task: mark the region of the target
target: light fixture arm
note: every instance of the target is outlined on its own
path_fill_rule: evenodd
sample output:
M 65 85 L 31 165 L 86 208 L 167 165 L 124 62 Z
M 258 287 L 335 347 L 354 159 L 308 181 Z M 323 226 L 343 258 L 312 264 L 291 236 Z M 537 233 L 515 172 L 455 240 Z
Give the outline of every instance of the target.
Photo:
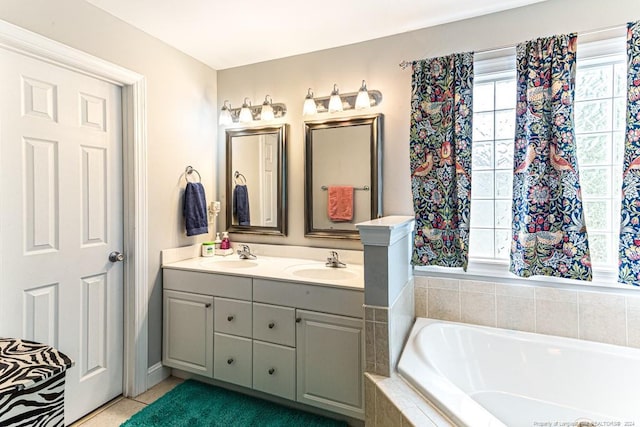
M 314 100 L 317 107 L 317 113 L 325 113 L 329 111 L 329 101 L 331 96 L 315 97 L 314 98 L 313 93 L 310 88 L 305 99 L 311 98 Z M 344 110 L 348 110 L 355 109 L 355 102 L 360 90 L 357 92 L 344 93 L 339 95 L 342 100 Z M 373 89 L 369 89 L 368 93 L 370 100 L 370 107 L 375 107 L 379 105 L 383 98 L 382 94 L 380 91 Z M 334 85 L 334 89 L 337 90 L 337 85 Z M 367 85 L 366 84 L 363 80 L 363 85 Z
M 250 100 L 247 96 L 243 102 L 242 107 L 232 108 L 229 101 L 225 100 L 221 108 L 221 112 L 228 111 L 231 117 L 231 122 L 222 124 L 225 125 L 230 125 L 239 122 L 240 111 L 244 108 L 248 108 L 250 111 L 254 121 L 261 120 L 261 114 L 262 106 L 266 104 L 270 105 L 273 109 L 274 119 L 282 118 L 286 115 L 287 109 L 286 105 L 283 103 L 273 103 L 271 95 L 266 95 L 264 103 L 253 106 Z

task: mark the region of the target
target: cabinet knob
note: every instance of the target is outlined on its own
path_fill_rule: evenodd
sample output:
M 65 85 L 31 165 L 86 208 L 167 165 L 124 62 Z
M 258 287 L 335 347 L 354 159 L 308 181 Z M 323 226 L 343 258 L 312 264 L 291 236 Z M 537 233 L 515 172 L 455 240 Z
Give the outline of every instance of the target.
M 273 375 L 275 371 L 275 368 L 270 368 L 268 371 L 269 375 Z
M 233 358 L 229 358 L 227 361 L 227 364 L 231 365 L 232 363 L 233 365 L 234 360 Z
M 295 319 L 296 323 L 300 323 L 302 320 L 303 319 L 299 317 Z
M 273 322 L 272 322 L 268 324 L 268 328 L 271 329 L 273 329 L 275 327 L 275 323 Z
M 234 315 L 229 315 L 227 318 L 228 321 L 230 322 L 234 320 Z
M 207 308 L 211 307 L 212 304 L 210 303 L 206 303 L 205 306 L 205 308 Z

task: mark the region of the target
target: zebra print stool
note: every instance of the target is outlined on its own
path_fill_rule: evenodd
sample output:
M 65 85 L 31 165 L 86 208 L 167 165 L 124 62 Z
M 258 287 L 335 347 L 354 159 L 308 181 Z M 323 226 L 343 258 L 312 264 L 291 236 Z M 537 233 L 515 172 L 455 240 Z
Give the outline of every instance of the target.
M 65 371 L 75 363 L 62 353 L 48 345 L 17 339 L 0 338 L 0 426 L 41 426 L 51 427 L 64 425 L 64 395 Z

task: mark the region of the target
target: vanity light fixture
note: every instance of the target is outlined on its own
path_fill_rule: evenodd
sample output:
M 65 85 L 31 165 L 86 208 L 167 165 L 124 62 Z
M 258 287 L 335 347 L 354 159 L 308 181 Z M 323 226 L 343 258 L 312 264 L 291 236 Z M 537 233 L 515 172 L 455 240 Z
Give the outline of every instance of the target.
M 249 98 L 245 98 L 242 105 L 239 115 L 239 119 L 238 119 L 240 123 L 248 123 L 253 121 L 253 116 L 250 108 L 251 104 L 249 100 Z
M 317 110 L 316 103 L 313 97 L 313 92 L 311 88 L 309 88 L 308 91 L 307 95 L 306 95 L 303 107 L 303 116 L 313 115 L 317 114 Z
M 265 121 L 269 121 L 274 119 L 274 111 L 272 105 L 272 100 L 269 94 L 265 96 L 265 100 L 263 103 L 261 108 L 260 119 Z
M 273 103 L 272 99 L 270 95 L 266 95 L 264 103 L 255 106 L 251 105 L 251 101 L 247 96 L 244 100 L 241 108 L 232 108 L 228 100 L 225 100 L 220 112 L 218 124 L 221 126 L 228 126 L 237 123 L 247 124 L 256 121 L 270 121 L 284 117 L 286 114 L 286 105 L 282 103 Z
M 219 120 L 218 124 L 221 126 L 225 126 L 229 125 L 233 123 L 233 120 L 231 112 L 231 106 L 228 100 L 225 100 L 219 116 Z
M 362 84 L 360 89 L 357 95 L 355 103 L 355 109 L 364 109 L 370 107 L 370 100 L 365 80 L 362 80 Z
M 331 112 L 330 113 L 353 109 L 363 109 L 378 106 L 382 100 L 382 95 L 380 91 L 376 90 L 368 90 L 364 79 L 358 92 L 347 93 L 341 95 L 338 90 L 336 83 L 330 96 L 314 98 L 314 94 L 311 89 L 308 90 L 303 107 L 303 115 L 308 116 L 322 113 Z
M 328 108 L 329 113 L 338 112 L 343 111 L 342 99 L 340 98 L 339 91 L 337 87 L 337 84 L 334 84 L 333 89 L 330 96 Z

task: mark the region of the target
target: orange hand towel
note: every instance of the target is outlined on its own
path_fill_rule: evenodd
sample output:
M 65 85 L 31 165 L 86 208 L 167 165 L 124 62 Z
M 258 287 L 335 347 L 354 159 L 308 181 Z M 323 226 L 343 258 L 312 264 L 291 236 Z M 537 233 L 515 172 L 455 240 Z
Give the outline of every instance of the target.
M 328 186 L 328 201 L 327 205 L 328 211 L 328 216 L 331 221 L 338 222 L 351 221 L 353 218 L 353 200 L 354 190 L 353 186 Z

